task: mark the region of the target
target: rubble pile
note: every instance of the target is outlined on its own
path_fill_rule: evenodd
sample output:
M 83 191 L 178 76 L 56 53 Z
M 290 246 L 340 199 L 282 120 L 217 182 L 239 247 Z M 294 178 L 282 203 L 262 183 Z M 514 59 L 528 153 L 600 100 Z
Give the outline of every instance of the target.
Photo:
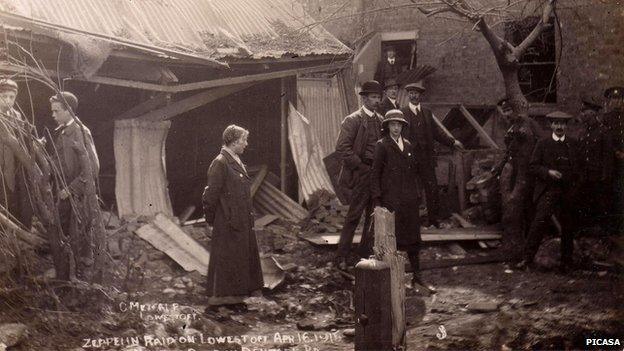
M 311 212 L 310 210 L 310 215 L 303 228 L 305 230 L 310 233 L 339 233 L 342 229 L 348 209 L 348 206 L 343 205 L 335 198 L 333 199 L 327 199 Z
M 466 210 L 462 212 L 462 215 L 471 221 L 476 222 L 484 222 L 490 224 L 499 222 L 501 217 L 501 203 L 500 192 L 496 183 L 496 179 L 490 171 L 496 162 L 496 155 L 490 154 L 483 158 L 475 159 L 472 164 L 470 172 L 472 178 L 466 183 L 466 196 L 468 200 L 469 206 Z

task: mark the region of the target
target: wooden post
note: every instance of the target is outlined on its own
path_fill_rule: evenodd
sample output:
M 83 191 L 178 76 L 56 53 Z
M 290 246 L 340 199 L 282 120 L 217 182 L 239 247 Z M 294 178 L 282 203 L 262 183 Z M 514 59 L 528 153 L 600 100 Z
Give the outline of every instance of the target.
M 400 347 L 405 345 L 406 323 L 405 318 L 405 286 L 404 282 L 405 270 L 405 261 L 403 257 L 398 254 L 397 249 L 395 231 L 395 221 L 394 214 L 383 208 L 377 206 L 374 210 L 374 226 L 375 238 L 374 251 L 376 259 L 384 262 L 390 266 L 391 298 L 392 324 L 392 339 L 394 348 Z
M 355 269 L 355 288 L 354 299 L 356 319 L 355 330 L 355 351 L 393 351 L 393 342 L 391 298 L 391 277 L 389 264 L 373 259 L 359 261 Z
M 280 136 L 281 134 L 280 151 L 280 190 L 286 194 L 286 186 L 287 150 L 287 126 L 288 106 L 287 87 L 287 83 L 286 78 L 281 78 L 281 123 Z

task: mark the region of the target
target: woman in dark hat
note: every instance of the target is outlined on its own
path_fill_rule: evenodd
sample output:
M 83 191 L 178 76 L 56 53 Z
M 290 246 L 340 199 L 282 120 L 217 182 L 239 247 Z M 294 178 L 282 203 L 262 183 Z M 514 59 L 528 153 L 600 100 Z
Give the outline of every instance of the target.
M 382 124 L 382 138 L 377 142 L 374 156 L 371 181 L 371 194 L 374 205 L 384 207 L 395 214 L 395 232 L 398 249 L 407 252 L 413 271 L 413 281 L 431 292 L 436 290 L 422 282 L 419 270 L 419 254 L 421 241 L 420 232 L 420 220 L 419 213 L 420 199 L 419 182 L 421 168 L 417 163 L 412 144 L 401 136 L 401 131 L 409 125 L 400 110 L 395 109 L 387 112 Z

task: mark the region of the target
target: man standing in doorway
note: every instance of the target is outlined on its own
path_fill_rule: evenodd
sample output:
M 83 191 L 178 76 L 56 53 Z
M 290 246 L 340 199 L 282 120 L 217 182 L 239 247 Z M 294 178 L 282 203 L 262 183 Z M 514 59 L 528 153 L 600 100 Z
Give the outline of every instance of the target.
M 404 137 L 408 139 L 414 146 L 417 159 L 424 168 L 422 174 L 426 199 L 429 225 L 439 226 L 439 198 L 437 182 L 435 172 L 434 147 L 433 142 L 434 140 L 444 145 L 458 149 L 463 149 L 462 143 L 450 136 L 446 135 L 444 131 L 435 123 L 432 111 L 421 106 L 421 98 L 426 89 L 421 82 L 407 84 L 404 88 L 408 91 L 409 104 L 401 109 L 406 119 L 409 123 L 409 127 L 404 132 Z
M 360 93 L 362 97 L 363 106 L 345 118 L 342 122 L 336 146 L 336 151 L 340 156 L 343 162 L 339 183 L 353 191 L 349 203 L 349 208 L 341 234 L 336 256 L 336 263 L 340 269 L 347 269 L 347 259 L 356 229 L 363 213 L 365 217 L 361 241 L 359 248 L 360 257 L 368 257 L 372 252 L 372 239 L 370 235 L 371 214 L 373 209 L 370 188 L 371 169 L 374 156 L 375 145 L 380 138 L 382 117 L 377 113 L 382 95 L 382 86 L 376 81 L 368 81 L 363 84 Z
M 404 72 L 408 68 L 403 62 L 397 55 L 396 50 L 393 46 L 388 46 L 385 53 L 385 57 L 378 63 L 375 75 L 374 77 L 376 81 L 384 83 L 389 79 L 396 79 L 400 73 Z

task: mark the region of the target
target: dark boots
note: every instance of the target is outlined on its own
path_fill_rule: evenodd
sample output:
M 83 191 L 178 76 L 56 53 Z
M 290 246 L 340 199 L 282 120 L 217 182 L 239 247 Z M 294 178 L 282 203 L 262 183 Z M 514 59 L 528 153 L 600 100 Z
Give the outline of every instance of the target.
M 420 273 L 419 252 L 409 252 L 408 256 L 413 273 L 412 280 L 413 289 L 419 290 L 419 287 L 426 289 L 424 290 L 430 294 L 434 294 L 438 291 L 431 285 L 425 283 L 422 279 Z

